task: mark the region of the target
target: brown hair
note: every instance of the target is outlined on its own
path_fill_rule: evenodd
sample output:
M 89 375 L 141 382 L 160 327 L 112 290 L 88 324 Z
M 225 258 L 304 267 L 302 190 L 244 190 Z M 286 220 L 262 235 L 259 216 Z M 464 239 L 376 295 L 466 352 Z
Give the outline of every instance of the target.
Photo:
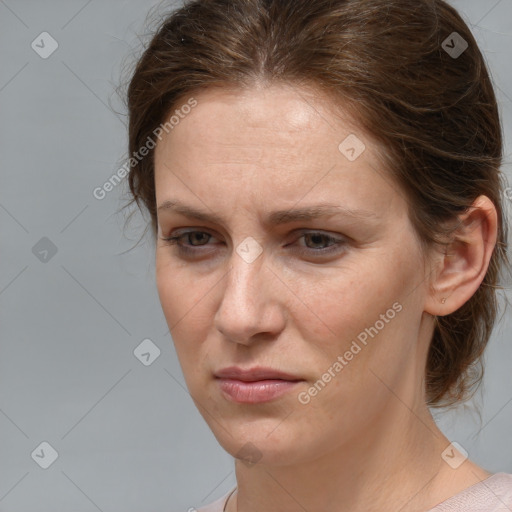
M 399 186 L 409 204 L 409 216 L 424 247 L 434 247 L 447 234 L 444 224 L 466 210 L 479 195 L 484 194 L 494 203 L 498 214 L 498 237 L 485 278 L 475 294 L 458 310 L 444 317 L 437 317 L 426 366 L 427 405 L 435 407 L 451 405 L 471 397 L 483 377 L 482 355 L 491 333 L 498 312 L 497 287 L 500 270 L 507 266 L 507 227 L 501 201 L 503 178 L 501 171 L 502 137 L 497 103 L 484 59 L 469 29 L 456 10 L 441 0 L 196 0 L 187 2 L 164 19 L 134 69 L 127 92 L 130 155 L 139 150 L 184 98 L 212 86 L 249 88 L 258 82 L 313 86 L 353 113 L 360 127 L 383 146 L 382 156 L 387 172 Z M 141 210 L 141 201 L 150 214 L 153 236 L 157 228 L 154 175 L 154 157 L 152 149 L 147 156 L 132 166 L 129 175 L 130 192 Z M 449 54 L 449 48 L 461 48 L 462 39 L 469 45 L 460 55 Z

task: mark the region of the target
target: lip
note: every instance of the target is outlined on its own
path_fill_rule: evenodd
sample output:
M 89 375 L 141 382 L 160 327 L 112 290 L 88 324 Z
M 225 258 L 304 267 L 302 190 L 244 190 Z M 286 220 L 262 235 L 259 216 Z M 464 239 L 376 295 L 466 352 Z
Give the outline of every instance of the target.
M 226 398 L 237 403 L 253 404 L 267 402 L 276 399 L 284 394 L 288 392 L 303 380 L 293 375 L 274 369 L 261 367 L 257 367 L 245 370 L 237 367 L 229 367 L 221 370 L 215 373 L 220 388 Z
M 295 381 L 304 380 L 299 377 L 294 375 L 270 368 L 262 367 L 255 367 L 248 369 L 240 369 L 242 368 L 232 366 L 222 369 L 214 374 L 218 378 L 233 379 L 246 382 L 251 382 L 267 380 L 274 380 Z

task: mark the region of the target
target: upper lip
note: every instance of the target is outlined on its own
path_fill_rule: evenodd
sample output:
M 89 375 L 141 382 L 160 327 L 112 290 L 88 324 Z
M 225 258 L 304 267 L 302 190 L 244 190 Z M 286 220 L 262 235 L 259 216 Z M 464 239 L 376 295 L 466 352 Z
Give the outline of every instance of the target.
M 215 373 L 216 378 L 229 378 L 249 382 L 271 379 L 276 379 L 294 381 L 303 380 L 298 377 L 275 369 L 262 367 L 255 367 L 247 369 L 240 369 L 242 368 L 232 366 L 220 370 Z

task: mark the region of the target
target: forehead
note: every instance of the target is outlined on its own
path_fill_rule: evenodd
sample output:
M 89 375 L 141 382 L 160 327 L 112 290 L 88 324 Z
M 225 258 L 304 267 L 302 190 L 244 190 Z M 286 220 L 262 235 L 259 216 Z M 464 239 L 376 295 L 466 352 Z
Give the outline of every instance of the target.
M 310 191 L 314 192 L 316 198 L 327 199 L 327 195 L 335 193 L 346 202 L 358 200 L 378 205 L 391 202 L 381 190 L 379 199 L 367 184 L 373 180 L 373 188 L 389 188 L 381 168 L 377 146 L 357 128 L 357 123 L 330 100 L 317 91 L 285 85 L 273 85 L 245 90 L 218 88 L 204 90 L 192 96 L 198 104 L 186 114 L 182 114 L 178 123 L 157 144 L 155 155 L 155 175 L 157 202 L 161 204 L 170 189 L 204 198 L 216 193 L 238 197 L 238 204 L 245 197 L 258 197 L 272 200 L 271 191 L 284 202 L 295 202 Z M 346 144 L 361 153 L 357 159 L 347 159 Z M 174 106 L 173 112 L 190 99 L 186 97 Z M 393 194 L 393 190 L 386 190 L 386 194 Z
M 223 152 L 223 157 L 238 151 L 243 147 L 261 147 L 262 142 L 274 148 L 281 146 L 289 148 L 312 140 L 317 146 L 321 137 L 325 140 L 323 146 L 335 143 L 343 134 L 343 130 L 358 130 L 356 122 L 335 103 L 316 89 L 300 87 L 289 84 L 276 84 L 269 86 L 255 86 L 249 89 L 218 87 L 206 89 L 188 97 L 183 97 L 173 106 L 173 113 L 193 97 L 197 105 L 179 119 L 174 115 L 174 121 L 179 121 L 173 128 L 164 142 L 157 147 L 157 157 L 169 142 L 173 147 L 204 146 L 208 158 L 210 146 L 215 146 L 215 153 Z M 344 128 L 339 130 L 342 122 Z
M 282 119 L 282 126 L 301 128 L 315 117 L 314 115 L 321 109 L 328 113 L 334 107 L 333 100 L 329 98 L 318 89 L 310 85 L 301 86 L 290 83 L 276 83 L 270 84 L 256 83 L 249 87 L 217 86 L 201 90 L 193 95 L 204 110 L 208 109 L 212 112 L 228 107 L 239 112 L 243 117 L 245 121 L 252 121 L 256 124 L 263 123 L 270 116 Z

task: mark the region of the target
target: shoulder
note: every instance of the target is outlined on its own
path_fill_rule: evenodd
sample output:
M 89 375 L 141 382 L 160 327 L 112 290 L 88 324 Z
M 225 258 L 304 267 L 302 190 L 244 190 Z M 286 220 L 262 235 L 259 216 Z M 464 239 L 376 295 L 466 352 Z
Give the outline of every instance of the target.
M 223 512 L 226 502 L 229 496 L 234 492 L 236 488 L 234 488 L 216 500 L 210 503 L 199 508 L 191 507 L 185 510 L 179 512 Z
M 486 486 L 489 492 L 503 504 L 506 504 L 506 508 L 502 510 L 510 510 L 512 505 L 512 474 L 506 473 L 497 473 L 480 484 Z
M 457 512 L 461 511 L 468 512 L 510 512 L 512 509 L 512 474 L 506 473 L 497 473 L 468 488 L 438 505 L 429 512 Z

